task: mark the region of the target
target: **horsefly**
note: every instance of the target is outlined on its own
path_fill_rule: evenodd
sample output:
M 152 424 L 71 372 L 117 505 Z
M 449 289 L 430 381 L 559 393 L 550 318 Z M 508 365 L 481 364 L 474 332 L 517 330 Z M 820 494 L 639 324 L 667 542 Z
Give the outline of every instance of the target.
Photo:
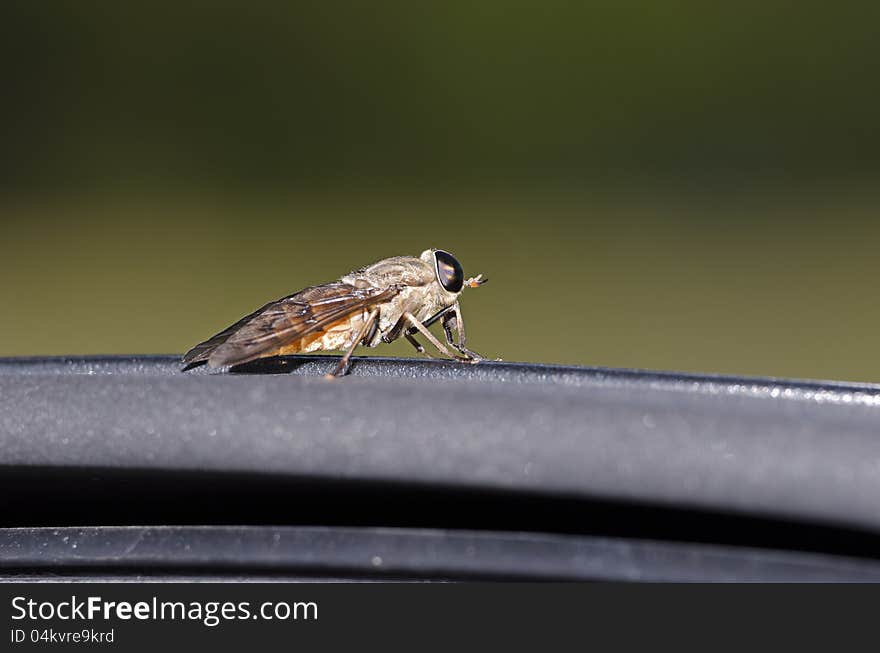
M 419 257 L 407 256 L 391 257 L 352 272 L 333 282 L 314 286 L 265 305 L 214 336 L 190 349 L 182 359 L 186 369 L 205 362 L 211 368 L 239 365 L 256 359 L 296 353 L 338 350 L 345 351 L 331 376 L 342 376 L 348 371 L 351 355 L 358 345 L 373 347 L 381 343 L 390 343 L 403 336 L 421 353 L 433 358 L 416 338 L 418 333 L 444 356 L 463 363 L 476 363 L 484 359 L 465 347 L 466 339 L 458 297 L 465 287 L 476 288 L 488 281 L 480 275 L 465 280 L 461 265 L 454 256 L 443 250 L 427 249 Z M 438 320 L 442 320 L 446 344 L 441 343 L 427 328 Z M 455 328 L 457 340 L 452 337 Z

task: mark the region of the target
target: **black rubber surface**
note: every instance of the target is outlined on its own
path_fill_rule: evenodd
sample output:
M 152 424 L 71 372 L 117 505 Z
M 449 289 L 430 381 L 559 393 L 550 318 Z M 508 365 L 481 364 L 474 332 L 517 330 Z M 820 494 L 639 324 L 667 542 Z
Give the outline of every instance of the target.
M 350 377 L 331 381 L 321 378 L 336 359 L 317 357 L 259 362 L 235 373 L 208 374 L 203 368 L 181 373 L 175 357 L 0 359 L 0 463 L 7 475 L 25 470 L 80 469 L 200 472 L 343 482 L 381 482 L 614 501 L 743 514 L 847 527 L 870 533 L 880 533 L 880 387 L 872 385 L 730 378 L 633 371 L 498 363 L 472 365 L 399 359 L 355 359 Z
M 262 527 L 130 527 L 116 528 L 0 529 L 0 580 L 19 578 L 33 580 L 62 572 L 69 577 L 154 578 L 195 577 L 268 580 L 274 578 L 448 580 L 467 579 L 681 581 L 867 581 L 880 582 L 879 562 L 794 552 L 776 552 L 607 538 L 505 533 L 443 532 L 437 530 Z

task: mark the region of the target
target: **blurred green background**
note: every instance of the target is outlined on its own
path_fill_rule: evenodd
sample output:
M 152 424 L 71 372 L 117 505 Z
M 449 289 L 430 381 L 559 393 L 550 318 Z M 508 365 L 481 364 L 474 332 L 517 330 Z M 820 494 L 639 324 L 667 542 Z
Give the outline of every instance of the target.
M 265 302 L 383 257 L 441 247 L 456 253 L 469 275 L 483 272 L 492 282 L 462 297 L 470 344 L 479 352 L 510 360 L 880 381 L 879 306 L 875 295 L 880 237 L 880 83 L 878 79 L 880 9 L 876 3 L 539 2 L 393 3 L 3 3 L 1 48 L 8 65 L 0 116 L 4 135 L 0 175 L 0 355 L 180 352 Z M 405 342 L 374 353 L 410 355 Z

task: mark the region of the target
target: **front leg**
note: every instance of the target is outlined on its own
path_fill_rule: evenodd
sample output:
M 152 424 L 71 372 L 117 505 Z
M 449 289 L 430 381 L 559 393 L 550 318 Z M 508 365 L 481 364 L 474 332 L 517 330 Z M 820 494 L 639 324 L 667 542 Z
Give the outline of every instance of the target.
M 407 341 L 411 343 L 418 353 L 425 355 L 428 358 L 434 360 L 446 360 L 440 357 L 435 356 L 426 350 L 424 346 L 416 340 L 416 338 L 407 331 L 404 335 Z
M 456 349 L 461 354 L 477 361 L 486 360 L 482 356 L 472 351 L 465 347 L 466 337 L 460 307 L 457 301 L 450 311 L 443 315 L 443 320 L 442 324 L 447 343 Z M 453 323 L 459 337 L 457 342 L 454 340 L 452 331 Z
M 417 352 L 433 360 L 446 360 L 428 352 L 425 348 L 413 335 L 419 331 L 415 326 L 410 326 L 411 324 L 408 312 L 404 312 L 392 328 L 382 335 L 382 340 L 387 343 L 393 342 L 403 335 L 408 342 L 415 348 Z M 426 326 L 440 317 L 442 313 L 421 324 Z
M 468 356 L 461 356 L 454 354 L 445 346 L 414 316 L 410 312 L 405 312 L 403 316 L 413 328 L 419 332 L 439 351 L 450 358 L 454 359 L 461 362 L 475 363 L 479 360 Z M 407 335 L 408 339 L 412 337 L 408 332 Z M 421 346 L 416 341 L 417 348 Z

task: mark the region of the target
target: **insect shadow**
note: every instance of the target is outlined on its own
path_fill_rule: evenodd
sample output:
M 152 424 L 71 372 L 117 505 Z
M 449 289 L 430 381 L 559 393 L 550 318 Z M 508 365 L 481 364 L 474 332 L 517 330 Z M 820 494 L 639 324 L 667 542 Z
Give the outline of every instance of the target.
M 331 368 L 340 358 L 336 356 L 296 356 L 287 355 L 261 358 L 228 367 L 226 371 L 232 374 L 291 374 L 306 366 L 311 367 L 317 366 Z M 187 371 L 197 368 L 204 367 L 206 372 L 208 369 L 204 360 L 188 364 L 182 371 Z M 359 358 L 354 358 L 351 365 L 356 366 Z
M 258 359 L 230 367 L 228 372 L 236 374 L 283 374 L 293 372 L 306 365 L 313 365 L 316 361 L 316 357 L 307 357 L 277 356 Z M 328 359 L 332 357 L 320 357 L 323 359 Z

